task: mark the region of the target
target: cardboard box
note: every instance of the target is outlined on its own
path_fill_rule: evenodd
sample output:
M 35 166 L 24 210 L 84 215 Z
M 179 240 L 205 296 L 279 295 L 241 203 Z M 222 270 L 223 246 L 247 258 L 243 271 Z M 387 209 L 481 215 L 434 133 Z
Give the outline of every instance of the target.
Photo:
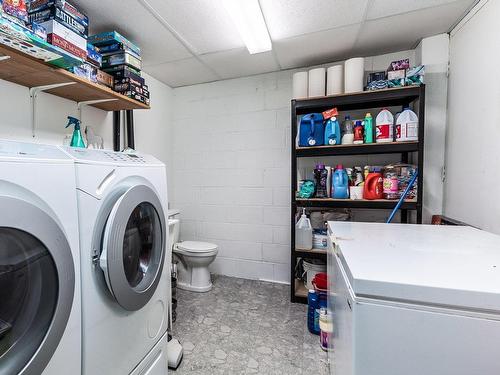
M 114 79 L 132 78 L 144 84 L 144 78 L 141 77 L 140 72 L 139 72 L 134 69 L 124 65 L 120 66 L 118 66 L 110 68 L 104 69 L 103 70 L 112 75 L 116 78 Z
M 114 77 L 111 75 L 101 70 L 97 70 L 97 82 L 101 84 L 110 88 L 113 88 L 114 84 Z
M 403 79 L 405 78 L 406 70 L 395 70 L 393 71 L 388 71 L 387 76 L 388 78 L 386 79 L 391 80 Z
M 75 56 L 84 60 L 86 60 L 87 54 L 88 53 L 84 50 L 79 49 L 78 47 L 57 35 L 55 34 L 48 34 L 47 39 L 48 42 L 53 45 L 58 47 Z
M 135 54 L 139 56 L 141 55 L 141 51 L 139 47 L 117 32 L 115 30 L 110 32 L 106 32 L 95 35 L 89 37 L 89 42 L 97 47 L 104 46 L 116 43 L 121 43 L 131 49 Z
M 49 8 L 41 11 L 30 13 L 29 18 L 30 22 L 44 23 L 51 20 L 55 20 L 77 34 L 86 39 L 87 39 L 88 35 L 88 27 L 82 24 L 77 21 L 70 15 L 64 11 L 58 8 L 54 7 Z
M 77 8 L 67 1 L 63 0 L 31 0 L 28 9 L 29 13 L 33 13 L 51 8 L 57 8 L 62 10 L 66 13 L 70 15 L 78 22 L 87 28 L 88 28 L 89 24 L 89 20 L 87 16 L 78 10 Z
M 93 45 L 89 44 L 87 44 L 87 61 L 88 61 L 99 68 L 102 66 L 102 56 Z
M 51 20 L 40 24 L 45 27 L 47 31 L 47 34 L 52 34 L 57 35 L 60 39 L 64 39 L 69 43 L 77 47 L 77 48 L 86 52 L 87 50 L 87 40 L 84 38 L 60 23 L 54 20 Z
M 104 68 L 112 67 L 120 65 L 126 65 L 131 67 L 140 71 L 142 67 L 142 63 L 140 60 L 128 53 L 120 53 L 112 55 L 103 56 L 102 64 Z

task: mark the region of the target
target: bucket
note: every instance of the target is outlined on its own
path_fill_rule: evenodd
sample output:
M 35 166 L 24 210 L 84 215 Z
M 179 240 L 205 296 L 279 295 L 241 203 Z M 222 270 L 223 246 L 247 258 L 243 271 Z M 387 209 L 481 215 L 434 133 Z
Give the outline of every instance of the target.
M 304 279 L 305 283 L 307 289 L 314 289 L 312 282 L 317 273 L 326 272 L 327 267 L 325 263 L 318 259 L 305 259 L 303 262 L 304 275 Z

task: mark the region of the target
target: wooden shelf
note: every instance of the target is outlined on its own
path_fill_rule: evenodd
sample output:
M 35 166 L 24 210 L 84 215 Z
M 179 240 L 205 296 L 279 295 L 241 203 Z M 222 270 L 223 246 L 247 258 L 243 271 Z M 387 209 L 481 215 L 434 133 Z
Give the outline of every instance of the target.
M 295 295 L 296 297 L 305 298 L 307 299 L 308 294 L 308 290 L 303 281 L 299 280 L 300 279 L 295 279 Z
M 326 255 L 328 250 L 324 249 L 315 249 L 309 250 L 299 249 L 295 249 L 294 251 L 296 256 L 298 257 L 309 258 L 318 258 L 323 259 Z
M 417 152 L 419 149 L 419 141 L 412 141 L 410 142 L 401 142 L 379 143 L 352 145 L 323 146 L 311 147 L 296 147 L 296 157 L 310 157 L 333 156 L 346 155 L 389 154 L 409 152 Z
M 298 207 L 313 207 L 336 208 L 352 208 L 375 209 L 393 209 L 396 205 L 398 201 L 396 200 L 387 200 L 383 199 L 377 200 L 360 200 L 342 199 L 320 198 L 313 198 L 309 199 L 296 199 L 295 202 Z M 413 210 L 418 208 L 417 200 L 414 199 L 410 200 L 405 200 L 400 208 Z
M 45 92 L 77 102 L 82 102 L 96 100 L 106 100 L 113 99 L 113 101 L 91 104 L 91 106 L 107 111 L 112 111 L 142 109 L 149 109 L 149 106 L 120 94 L 104 86 L 93 83 L 63 69 L 57 68 L 52 66 L 21 52 L 6 46 L 0 44 L 0 55 L 10 56 L 10 58 L 0 62 L 0 79 L 21 85 L 30 88 L 58 84 L 71 82 L 72 84 L 67 86 L 46 90 Z

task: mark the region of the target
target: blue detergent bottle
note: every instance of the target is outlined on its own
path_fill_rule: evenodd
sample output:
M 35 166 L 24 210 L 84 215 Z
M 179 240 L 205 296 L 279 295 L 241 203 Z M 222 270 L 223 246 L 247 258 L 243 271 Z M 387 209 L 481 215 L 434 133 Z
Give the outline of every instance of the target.
M 319 323 L 320 309 L 323 307 L 327 307 L 327 297 L 325 293 L 320 293 L 313 290 L 309 290 L 308 295 L 308 307 L 307 320 L 308 330 L 313 334 L 320 335 L 320 330 Z
M 325 129 L 324 144 L 327 145 L 340 145 L 341 143 L 341 134 L 340 125 L 336 116 L 334 116 L 327 120 Z
M 342 164 L 338 164 L 333 174 L 332 179 L 332 198 L 339 199 L 349 199 L 349 182 L 347 173 Z

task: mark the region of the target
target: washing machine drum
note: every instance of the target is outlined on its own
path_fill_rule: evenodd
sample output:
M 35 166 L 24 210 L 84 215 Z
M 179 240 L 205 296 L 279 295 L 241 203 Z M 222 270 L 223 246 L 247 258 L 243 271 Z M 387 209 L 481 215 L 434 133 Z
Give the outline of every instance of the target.
M 126 310 L 135 311 L 140 309 L 149 302 L 154 293 L 161 278 L 165 254 L 166 234 L 165 218 L 161 203 L 156 193 L 149 187 L 145 185 L 137 185 L 130 188 L 116 200 L 107 218 L 102 235 L 102 250 L 100 254 L 99 263 L 106 280 L 107 287 L 118 303 Z
M 0 206 L 2 210 L 0 217 L 0 374 L 40 374 L 49 362 L 59 343 L 69 318 L 73 301 L 75 282 L 74 265 L 70 247 L 63 232 L 53 218 L 36 206 L 22 200 L 9 197 L 0 197 Z

